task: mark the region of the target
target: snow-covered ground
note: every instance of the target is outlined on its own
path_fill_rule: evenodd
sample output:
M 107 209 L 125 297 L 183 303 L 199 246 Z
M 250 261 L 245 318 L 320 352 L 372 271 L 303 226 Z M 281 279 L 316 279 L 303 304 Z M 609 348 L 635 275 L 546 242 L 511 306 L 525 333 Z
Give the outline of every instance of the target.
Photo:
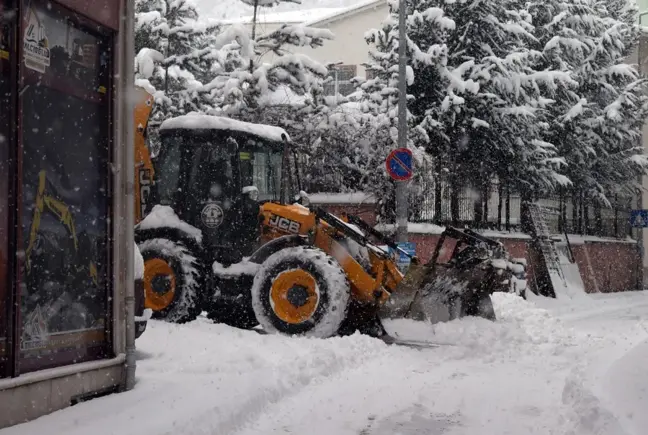
M 25 435 L 45 432 L 70 435 L 139 434 L 261 435 L 299 433 L 315 435 L 408 435 L 412 434 L 477 435 L 567 434 L 572 435 L 644 435 L 648 426 L 648 370 L 648 291 L 557 300 L 534 297 L 529 302 L 505 293 L 494 296 L 498 322 L 469 318 L 432 326 L 403 321 L 388 324 L 388 329 L 411 338 L 422 335 L 444 346 L 422 349 L 387 345 L 378 340 L 359 335 L 323 340 L 264 336 L 252 331 L 241 331 L 201 319 L 185 326 L 153 322 L 138 343 L 137 385 L 134 391 L 96 399 L 28 423 L 0 431 L 0 435 Z

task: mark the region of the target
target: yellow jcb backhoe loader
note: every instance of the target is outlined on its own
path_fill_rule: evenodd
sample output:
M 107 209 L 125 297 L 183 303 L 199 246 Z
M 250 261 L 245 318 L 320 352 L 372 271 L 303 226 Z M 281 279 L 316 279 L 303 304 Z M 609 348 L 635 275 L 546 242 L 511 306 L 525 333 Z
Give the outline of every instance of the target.
M 156 175 L 150 197 L 155 205 L 135 228 L 136 241 L 145 260 L 144 284 L 147 306 L 152 309 L 155 317 L 174 322 L 188 322 L 204 310 L 212 320 L 243 328 L 251 328 L 260 324 L 266 332 L 324 337 L 361 331 L 378 336 L 386 335 L 380 319 L 393 316 L 430 320 L 428 302 L 434 300 L 434 312 L 442 305 L 449 319 L 470 314 L 494 318 L 490 294 L 495 291 L 508 291 L 512 281 L 510 270 L 496 267 L 507 255 L 501 244 L 471 232 L 448 228 L 438 244 L 432 261 L 422 266 L 415 257 L 407 277 L 400 272 L 391 255 L 380 247 L 386 245 L 398 250 L 395 242 L 354 216 L 336 216 L 309 205 L 305 198 L 295 204 L 297 190 L 291 187 L 290 139 L 282 128 L 243 122 L 221 117 L 192 114 L 166 120 L 160 127 L 161 149 L 154 162 Z M 451 238 L 455 242 L 450 261 L 443 265 L 436 264 L 440 251 Z
M 148 121 L 154 106 L 153 96 L 144 89 L 136 86 L 135 91 L 136 104 L 134 110 L 135 138 L 135 196 L 135 223 L 139 223 L 150 209 L 150 198 L 153 180 L 155 175 L 150 153 L 146 142 Z

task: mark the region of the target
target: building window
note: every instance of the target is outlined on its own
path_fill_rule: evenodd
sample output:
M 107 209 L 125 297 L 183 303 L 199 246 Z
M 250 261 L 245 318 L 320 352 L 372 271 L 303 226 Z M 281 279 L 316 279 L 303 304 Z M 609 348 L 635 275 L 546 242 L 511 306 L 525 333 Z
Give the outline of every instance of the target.
M 109 147 L 110 129 L 109 104 L 110 38 L 77 26 L 68 13 L 49 2 L 31 0 L 31 6 L 23 10 L 24 56 L 22 60 L 22 92 L 20 100 L 22 141 L 21 226 L 20 245 L 25 254 L 20 277 L 21 328 L 20 333 L 20 371 L 23 372 L 104 357 L 109 353 L 109 240 Z
M 336 88 L 339 95 L 347 96 L 355 90 L 354 86 L 351 81 L 357 74 L 357 65 L 337 65 L 329 69 L 329 76 L 330 78 L 324 86 L 324 95 L 336 95 Z

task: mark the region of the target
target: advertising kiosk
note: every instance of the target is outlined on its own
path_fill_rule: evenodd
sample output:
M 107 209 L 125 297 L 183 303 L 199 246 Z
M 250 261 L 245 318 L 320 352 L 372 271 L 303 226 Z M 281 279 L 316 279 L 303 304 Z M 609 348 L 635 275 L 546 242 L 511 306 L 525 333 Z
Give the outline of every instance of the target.
M 132 291 L 132 232 L 128 230 L 130 208 L 127 203 L 132 194 L 132 175 L 114 169 L 128 164 L 133 141 L 129 141 L 129 108 L 121 97 L 129 84 L 119 79 L 128 76 L 128 62 L 121 62 L 129 53 L 123 42 L 129 20 L 119 20 L 128 12 L 126 0 L 0 0 L 0 404 L 0 427 L 19 423 L 90 397 L 125 388 L 127 380 L 126 302 Z

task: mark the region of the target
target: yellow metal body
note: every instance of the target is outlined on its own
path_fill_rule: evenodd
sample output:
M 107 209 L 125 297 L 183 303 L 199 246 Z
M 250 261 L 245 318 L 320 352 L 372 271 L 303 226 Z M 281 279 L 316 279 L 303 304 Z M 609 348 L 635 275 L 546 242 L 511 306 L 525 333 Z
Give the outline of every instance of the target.
M 293 324 L 299 324 L 311 318 L 314 314 L 318 306 L 319 300 L 319 296 L 317 292 L 317 283 L 315 278 L 305 270 L 295 269 L 281 272 L 273 282 L 270 293 L 271 302 L 275 313 L 279 318 L 285 322 Z M 289 297 L 289 292 L 296 286 L 302 288 L 306 293 L 306 299 L 302 305 L 297 306 L 290 302 Z
M 353 299 L 361 303 L 382 305 L 403 279 L 403 275 L 392 260 L 376 253 L 369 248 L 368 252 L 370 265 L 370 271 L 366 270 L 337 239 L 341 240 L 342 233 L 322 220 L 317 220 L 315 214 L 308 209 L 298 205 L 284 205 L 273 203 L 266 203 L 261 206 L 262 224 L 262 244 L 284 235 L 297 234 L 308 236 L 314 245 L 336 259 L 345 272 L 350 283 Z M 340 219 L 344 220 L 343 215 Z
M 153 96 L 144 89 L 140 87 L 136 87 L 135 91 L 136 103 L 134 111 L 135 129 L 135 194 L 135 224 L 139 223 L 145 216 L 150 206 L 149 201 L 150 196 L 155 173 L 150 154 L 146 141 L 146 130 L 150 114 L 152 112 L 154 103 Z

